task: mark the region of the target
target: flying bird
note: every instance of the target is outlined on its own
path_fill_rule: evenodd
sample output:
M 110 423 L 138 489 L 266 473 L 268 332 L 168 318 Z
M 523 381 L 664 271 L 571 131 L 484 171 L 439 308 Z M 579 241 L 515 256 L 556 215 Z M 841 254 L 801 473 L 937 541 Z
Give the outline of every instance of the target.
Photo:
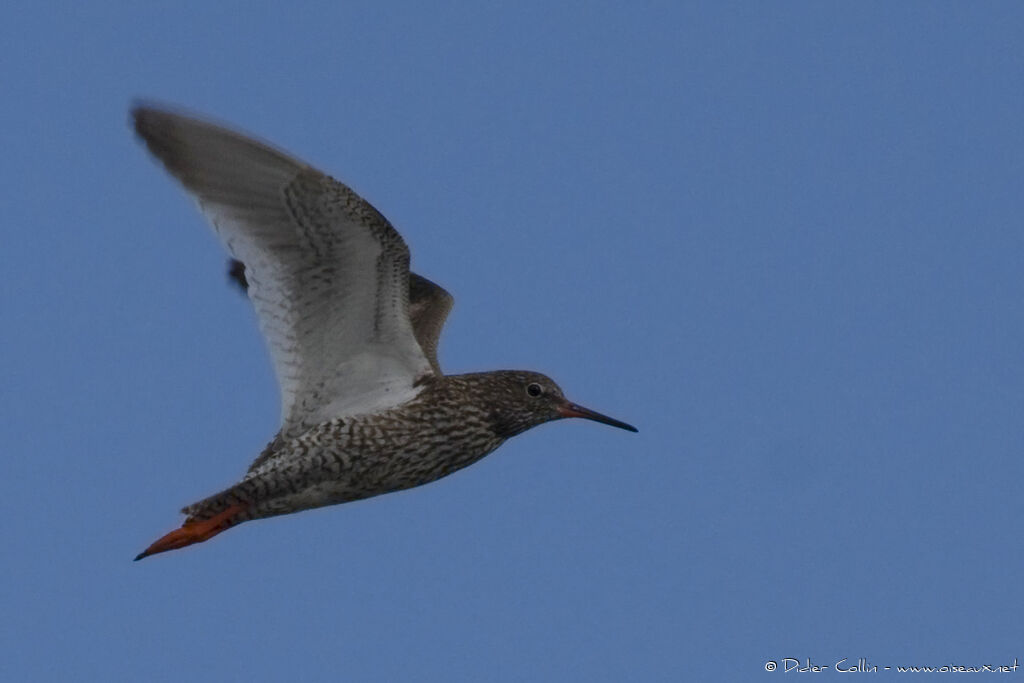
M 247 290 L 270 350 L 281 394 L 281 428 L 236 485 L 183 508 L 184 523 L 149 546 L 136 559 L 201 542 L 243 522 L 363 499 L 432 482 L 480 460 L 512 436 L 551 420 L 578 416 L 634 432 L 637 428 L 569 401 L 555 382 L 541 373 L 509 370 L 453 375 L 443 375 L 437 359 L 438 338 L 454 299 L 443 288 L 409 270 L 410 253 L 402 237 L 375 208 L 342 183 L 269 145 L 201 119 L 157 107 L 139 106 L 131 111 L 135 130 L 151 152 L 194 198 L 230 254 L 232 277 Z

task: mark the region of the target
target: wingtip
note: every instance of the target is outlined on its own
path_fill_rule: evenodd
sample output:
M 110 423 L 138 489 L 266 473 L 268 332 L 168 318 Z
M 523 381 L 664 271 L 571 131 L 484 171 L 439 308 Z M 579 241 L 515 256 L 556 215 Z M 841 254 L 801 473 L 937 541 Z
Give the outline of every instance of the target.
M 129 110 L 129 122 L 133 129 L 140 133 L 140 126 L 144 126 L 147 118 L 162 112 L 168 112 L 169 108 L 153 101 L 139 98 L 132 101 Z
M 183 107 L 170 103 L 148 98 L 140 97 L 136 97 L 131 100 L 129 110 L 133 117 L 145 113 L 178 115 L 187 116 L 195 116 L 196 114 Z
M 144 117 L 147 110 L 146 106 L 138 102 L 133 102 L 133 103 L 129 110 L 129 119 L 128 123 L 131 128 L 137 135 L 141 135 L 140 128 L 142 118 Z
M 129 126 L 136 136 L 155 153 L 154 146 L 158 137 L 156 133 L 159 123 L 159 117 L 164 113 L 163 109 L 137 100 L 131 107 L 129 113 Z
M 176 119 L 189 119 L 199 121 L 204 121 L 201 116 L 184 108 L 154 100 L 138 98 L 131 102 L 129 109 L 129 123 L 133 130 L 143 139 L 149 142 L 153 132 L 161 127 L 166 128 L 170 122 Z

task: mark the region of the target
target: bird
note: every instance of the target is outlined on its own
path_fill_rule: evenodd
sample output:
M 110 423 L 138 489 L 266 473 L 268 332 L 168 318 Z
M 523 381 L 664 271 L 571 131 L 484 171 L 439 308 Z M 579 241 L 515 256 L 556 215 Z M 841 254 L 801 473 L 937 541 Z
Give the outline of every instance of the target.
M 235 485 L 182 508 L 183 524 L 152 543 L 135 560 L 203 542 L 244 522 L 354 501 L 427 484 L 477 462 L 512 437 L 538 425 L 563 418 L 583 418 L 633 432 L 636 427 L 571 402 L 551 378 L 533 371 L 508 370 L 444 375 L 437 359 L 438 340 L 454 298 L 439 285 L 410 271 L 410 252 L 402 236 L 380 212 L 346 185 L 269 144 L 199 116 L 163 105 L 136 103 L 131 110 L 131 126 L 149 151 L 194 199 L 228 252 L 231 276 L 247 292 L 270 352 L 281 395 L 281 422 L 279 430 Z

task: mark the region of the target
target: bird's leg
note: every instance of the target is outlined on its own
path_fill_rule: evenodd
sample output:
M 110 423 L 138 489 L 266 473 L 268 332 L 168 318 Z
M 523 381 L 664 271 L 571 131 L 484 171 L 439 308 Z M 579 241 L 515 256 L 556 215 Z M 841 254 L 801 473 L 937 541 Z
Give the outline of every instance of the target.
M 203 520 L 188 521 L 179 528 L 163 536 L 136 557 L 136 561 L 151 555 L 181 548 L 207 540 L 235 524 L 233 518 L 247 507 L 247 503 L 236 503 L 214 516 Z

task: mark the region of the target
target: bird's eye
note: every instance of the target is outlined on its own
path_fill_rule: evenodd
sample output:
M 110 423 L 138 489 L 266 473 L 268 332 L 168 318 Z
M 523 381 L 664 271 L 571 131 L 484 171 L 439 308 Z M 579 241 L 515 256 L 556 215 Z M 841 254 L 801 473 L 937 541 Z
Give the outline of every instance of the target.
M 543 394 L 543 390 L 541 386 L 536 383 L 530 383 L 526 388 L 527 394 L 531 397 L 538 397 Z

